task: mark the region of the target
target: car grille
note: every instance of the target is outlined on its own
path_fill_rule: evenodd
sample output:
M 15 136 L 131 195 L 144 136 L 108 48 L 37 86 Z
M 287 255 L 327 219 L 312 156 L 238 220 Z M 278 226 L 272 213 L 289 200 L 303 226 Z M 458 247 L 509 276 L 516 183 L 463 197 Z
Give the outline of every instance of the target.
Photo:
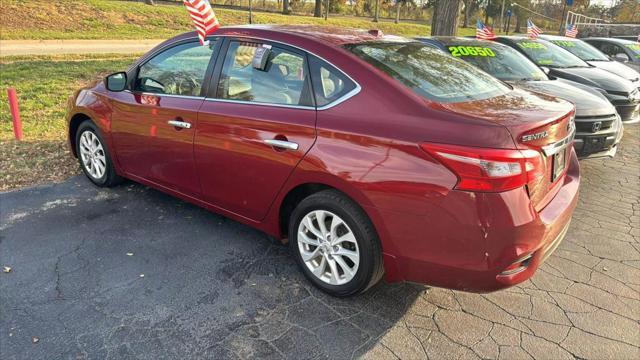
M 610 115 L 590 117 L 576 117 L 576 131 L 579 133 L 589 133 L 601 131 L 609 129 L 612 127 L 616 118 L 615 114 Z M 598 122 L 602 123 L 599 129 L 594 128 L 594 123 Z M 596 131 L 593 130 L 596 129 Z

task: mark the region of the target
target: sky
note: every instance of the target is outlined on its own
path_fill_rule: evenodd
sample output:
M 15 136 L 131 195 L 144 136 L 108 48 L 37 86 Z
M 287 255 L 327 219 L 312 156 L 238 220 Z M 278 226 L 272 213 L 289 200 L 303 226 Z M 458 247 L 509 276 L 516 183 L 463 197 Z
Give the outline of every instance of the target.
M 615 0 L 591 0 L 590 3 L 596 5 L 602 5 L 610 7 L 611 6 L 615 3 Z

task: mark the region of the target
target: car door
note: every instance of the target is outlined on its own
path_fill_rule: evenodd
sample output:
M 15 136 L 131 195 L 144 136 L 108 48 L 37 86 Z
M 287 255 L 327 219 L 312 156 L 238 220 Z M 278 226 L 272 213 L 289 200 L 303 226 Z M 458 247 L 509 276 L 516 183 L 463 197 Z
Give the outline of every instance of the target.
M 205 83 L 212 68 L 211 59 L 217 42 L 213 39 L 208 46 L 202 46 L 196 41 L 181 42 L 159 52 L 138 66 L 129 91 L 118 93 L 114 96 L 111 131 L 115 150 L 118 160 L 125 172 L 130 176 L 141 178 L 178 192 L 192 196 L 201 193 L 193 157 L 193 142 L 198 111 L 203 102 Z
M 316 114 L 308 71 L 307 57 L 304 52 L 282 45 L 244 39 L 227 39 L 217 65 L 209 96 L 202 105 L 198 118 L 194 147 L 196 165 L 206 201 L 225 210 L 253 220 L 263 219 L 277 194 L 295 167 L 314 143 L 316 135 L 315 126 Z

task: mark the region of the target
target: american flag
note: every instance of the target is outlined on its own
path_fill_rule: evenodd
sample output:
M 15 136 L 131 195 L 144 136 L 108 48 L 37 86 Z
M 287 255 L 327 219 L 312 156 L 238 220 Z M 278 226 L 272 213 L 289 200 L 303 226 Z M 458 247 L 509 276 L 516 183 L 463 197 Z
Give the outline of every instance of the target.
M 476 33 L 476 37 L 477 39 L 486 40 L 492 40 L 497 38 L 497 37 L 482 21 L 478 19 L 477 22 Z
M 535 25 L 530 19 L 527 19 L 527 34 L 530 39 L 537 39 L 537 38 L 543 31 L 536 26 Z
M 576 38 L 578 33 L 577 25 L 575 24 L 571 24 L 569 25 L 568 25 L 565 32 L 565 36 L 567 37 Z
M 216 31 L 220 26 L 213 10 L 212 9 L 208 0 L 183 0 L 184 3 L 195 25 L 201 45 L 204 45 L 208 43 L 206 40 L 206 36 Z

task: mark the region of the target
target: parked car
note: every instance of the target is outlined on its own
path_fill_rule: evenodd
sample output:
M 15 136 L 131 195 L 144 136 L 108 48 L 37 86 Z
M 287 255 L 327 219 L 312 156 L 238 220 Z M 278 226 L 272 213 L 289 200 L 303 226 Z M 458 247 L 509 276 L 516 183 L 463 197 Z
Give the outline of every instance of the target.
M 584 84 L 602 92 L 615 107 L 624 122 L 640 122 L 640 89 L 629 81 L 607 71 L 593 67 L 569 52 L 543 39 L 532 40 L 522 36 L 499 36 L 497 41 L 515 48 L 543 69 L 551 78 L 560 78 Z
M 640 72 L 640 43 L 626 39 L 610 38 L 586 38 L 582 40 L 597 48 L 599 50 L 610 57 L 614 60 L 622 63 L 632 68 L 638 72 Z
M 492 41 L 458 37 L 417 38 L 424 43 L 435 47 L 453 56 L 464 60 L 476 66 L 493 76 L 514 86 L 532 91 L 544 93 L 570 101 L 576 105 L 576 133 L 574 146 L 579 158 L 614 156 L 623 133 L 623 128 L 621 120 L 614 106 L 599 92 L 584 85 L 566 80 L 552 80 L 535 64 L 511 47 Z
M 592 66 L 611 72 L 632 82 L 636 87 L 640 87 L 640 74 L 635 70 L 623 63 L 618 61 L 614 61 L 599 50 L 583 40 L 559 36 L 543 35 L 541 37 L 566 50 Z
M 116 73 L 77 91 L 70 99 L 68 113 L 70 147 L 88 178 L 98 186 L 113 186 L 124 176 L 287 240 L 300 269 L 313 284 L 336 297 L 363 292 L 386 275 L 387 281 L 409 281 L 468 291 L 485 292 L 504 288 L 527 280 L 563 240 L 577 202 L 580 178 L 577 155 L 571 146 L 575 132 L 573 104 L 557 98 L 510 87 L 473 66 L 416 41 L 370 32 L 327 27 L 289 26 L 224 27 L 211 36 L 209 46 L 200 46 L 195 33 L 181 34 L 150 51 L 125 72 Z

